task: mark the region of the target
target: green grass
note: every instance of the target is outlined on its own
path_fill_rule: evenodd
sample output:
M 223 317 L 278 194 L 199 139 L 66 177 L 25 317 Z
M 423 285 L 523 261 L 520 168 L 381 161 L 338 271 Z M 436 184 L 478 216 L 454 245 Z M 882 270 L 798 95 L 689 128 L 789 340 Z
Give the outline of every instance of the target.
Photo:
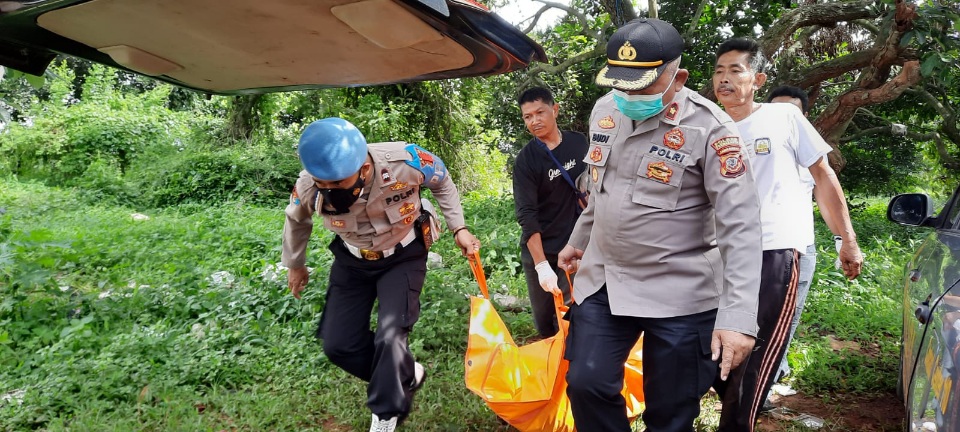
M 318 229 L 310 244 L 308 266 L 316 269 L 301 302 L 293 299 L 285 290 L 285 278 L 267 280 L 260 274 L 279 260 L 283 201 L 269 208 L 232 201 L 209 205 L 194 204 L 151 210 L 88 203 L 74 191 L 5 179 L 0 184 L 0 302 L 0 395 L 24 390 L 22 403 L 0 401 L 0 430 L 100 431 L 311 430 L 344 431 L 365 429 L 369 420 L 363 385 L 328 362 L 313 335 L 323 304 L 330 255 L 326 248 L 330 235 Z M 868 266 L 863 278 L 853 283 L 843 282 L 832 267 L 834 256 L 824 243 L 817 277 L 791 358 L 794 365 L 793 386 L 808 393 L 891 391 L 895 378 L 900 327 L 899 276 L 908 245 L 884 232 L 899 229 L 874 221 L 884 203 L 877 201 L 855 214 Z M 466 262 L 447 235 L 433 249 L 444 257 L 443 267 L 429 271 L 423 295 L 421 318 L 411 337 L 411 348 L 431 375 L 404 430 L 433 431 L 482 431 L 505 430 L 483 403 L 463 386 L 463 366 L 469 305 L 466 295 L 478 292 Z M 524 298 L 527 292 L 520 271 L 517 226 L 510 197 L 464 195 L 468 223 L 483 243 L 482 255 L 492 291 Z M 535 335 L 529 311 L 501 313 L 519 341 Z M 872 352 L 835 352 L 829 346 L 827 335 L 876 347 Z M 711 430 L 716 414 L 706 408 L 699 429 Z M 233 282 L 217 283 L 210 276 L 219 270 L 231 273 Z M 146 213 L 150 220 L 135 221 L 132 212 Z

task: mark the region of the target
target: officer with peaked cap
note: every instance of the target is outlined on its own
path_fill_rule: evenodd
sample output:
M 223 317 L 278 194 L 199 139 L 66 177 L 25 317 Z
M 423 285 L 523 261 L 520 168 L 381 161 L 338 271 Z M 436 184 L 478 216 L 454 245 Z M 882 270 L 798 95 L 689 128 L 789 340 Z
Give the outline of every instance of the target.
M 419 317 L 420 305 L 419 298 L 425 277 L 428 243 L 436 238 L 438 226 L 421 210 L 420 187 L 428 187 L 438 202 L 457 244 L 465 255 L 479 249 L 479 242 L 466 228 L 458 192 L 443 162 L 435 155 L 415 144 L 396 142 L 369 144 L 354 124 L 339 118 L 327 118 L 310 123 L 300 138 L 298 152 L 303 167 L 290 198 L 283 233 L 282 263 L 289 268 L 288 285 L 296 299 L 307 284 L 306 249 L 316 214 L 335 236 L 329 246 L 334 258 L 330 271 L 325 305 L 316 336 L 323 340 L 323 352 L 335 364 L 349 373 L 367 382 L 367 406 L 373 412 L 371 431 L 391 432 L 410 413 L 414 392 L 423 384 L 425 373 L 423 366 L 415 361 L 408 348 L 408 335 Z M 376 331 L 370 330 L 370 316 L 375 300 L 379 300 Z
M 643 334 L 643 367 L 646 407 L 642 418 L 648 431 L 692 431 L 702 398 L 718 372 L 723 380 L 747 356 L 754 343 L 761 256 L 758 197 L 750 169 L 742 157 L 740 139 L 733 121 L 717 106 L 684 86 L 689 73 L 679 65 L 684 43 L 676 29 L 661 20 L 640 18 L 623 25 L 607 42 L 607 64 L 596 77 L 597 85 L 613 89 L 597 101 L 590 118 L 590 147 L 584 160 L 594 185 L 587 205 L 559 259 L 564 268 L 578 271 L 573 295 L 578 303 L 571 307 L 566 356 L 570 362 L 566 382 L 575 422 L 582 431 L 631 431 L 622 395 L 623 365 L 638 337 Z

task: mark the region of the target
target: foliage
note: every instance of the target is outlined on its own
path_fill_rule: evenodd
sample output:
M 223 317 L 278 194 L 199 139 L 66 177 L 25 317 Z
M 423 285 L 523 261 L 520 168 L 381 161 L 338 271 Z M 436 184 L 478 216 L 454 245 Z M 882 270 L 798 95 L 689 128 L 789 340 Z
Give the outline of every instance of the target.
M 256 143 L 243 148 L 235 147 L 212 147 L 208 145 L 194 144 L 181 151 L 171 149 L 161 152 L 156 152 L 138 162 L 133 169 L 134 174 L 130 180 L 138 194 L 132 201 L 148 207 L 162 207 L 185 203 L 217 202 L 230 199 L 276 205 L 288 197 L 300 168 L 294 149 L 290 147 Z
M 139 95 L 125 95 L 113 87 L 113 71 L 101 66 L 94 66 L 84 85 L 85 100 L 73 101 L 69 81 L 73 75 L 63 63 L 56 71 L 57 78 L 51 85 L 51 93 L 61 104 L 36 104 L 29 113 L 27 120 L 9 125 L 0 136 L 0 173 L 17 175 L 25 179 L 42 179 L 50 184 L 69 185 L 85 173 L 94 161 L 114 167 L 122 173 L 150 146 L 171 144 L 182 131 L 178 117 L 162 108 L 170 87 L 161 87 Z
M 851 214 L 865 261 L 862 274 L 854 281 L 847 281 L 834 264 L 837 254 L 831 241 L 818 241 L 818 264 L 795 340 L 788 356 L 793 372 L 791 379 L 794 387 L 809 394 L 850 393 L 890 393 L 897 378 L 901 330 L 902 296 L 900 292 L 903 262 L 911 256 L 915 241 L 923 236 L 924 232 L 893 229 L 886 219 L 886 199 L 872 199 L 853 206 Z M 831 233 L 818 217 L 817 239 L 832 239 Z M 856 342 L 856 348 L 838 348 L 830 342 Z

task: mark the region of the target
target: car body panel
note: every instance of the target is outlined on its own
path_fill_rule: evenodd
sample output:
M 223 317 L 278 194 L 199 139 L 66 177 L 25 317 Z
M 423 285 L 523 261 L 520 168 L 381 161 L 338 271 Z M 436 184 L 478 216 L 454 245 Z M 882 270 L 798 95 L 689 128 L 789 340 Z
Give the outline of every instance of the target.
M 923 242 L 905 268 L 903 299 L 903 346 L 901 360 L 901 379 L 904 401 L 907 413 L 907 430 L 960 431 L 960 386 L 957 381 L 957 365 L 960 361 L 960 252 L 960 230 L 958 226 L 958 196 L 956 192 L 937 217 L 927 217 L 922 223 L 913 223 L 925 218 L 894 211 L 894 198 L 891 202 L 889 214 L 891 219 L 907 225 L 928 226 L 935 229 Z M 912 223 L 902 223 L 911 218 Z
M 55 0 L 27 2 L 0 2 L 0 59 L 0 63 L 31 74 L 40 74 L 59 52 L 139 73 L 185 87 L 221 94 L 255 93 L 308 88 L 372 85 L 497 74 L 521 69 L 531 62 L 547 60 L 542 48 L 511 25 L 479 5 L 465 0 L 239 0 L 225 3 L 217 0 Z

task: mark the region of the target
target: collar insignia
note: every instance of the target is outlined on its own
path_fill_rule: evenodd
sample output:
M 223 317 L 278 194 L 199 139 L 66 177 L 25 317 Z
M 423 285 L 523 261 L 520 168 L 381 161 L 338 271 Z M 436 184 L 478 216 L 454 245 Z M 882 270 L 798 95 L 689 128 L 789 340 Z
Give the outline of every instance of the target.
M 676 120 L 677 116 L 679 112 L 679 107 L 677 102 L 672 102 L 668 107 L 665 114 L 664 118 L 671 121 Z

